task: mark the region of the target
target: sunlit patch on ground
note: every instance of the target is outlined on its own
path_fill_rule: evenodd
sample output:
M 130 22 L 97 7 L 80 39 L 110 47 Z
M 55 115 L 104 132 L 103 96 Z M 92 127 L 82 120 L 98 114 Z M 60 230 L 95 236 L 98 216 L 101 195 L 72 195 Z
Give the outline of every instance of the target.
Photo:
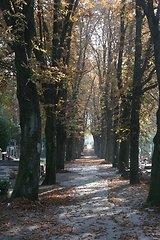
M 87 144 L 87 146 L 86 146 L 88 150 L 92 149 L 92 145 L 91 144 Z
M 134 186 L 129 185 L 129 181 L 121 179 L 115 168 L 106 161 L 98 159 L 92 155 L 92 157 L 84 158 L 75 160 L 65 165 L 65 170 L 57 173 L 57 185 L 47 186 L 40 187 L 39 201 L 33 202 L 23 199 L 17 199 L 9 205 L 6 203 L 0 204 L 0 239 L 8 240 L 12 239 L 17 240 L 21 239 L 34 240 L 39 239 L 64 240 L 62 239 L 76 240 L 97 239 L 102 240 L 107 239 L 128 240 L 141 239 L 150 240 L 155 240 L 160 238 L 160 214 L 153 209 L 146 208 L 142 207 L 147 197 L 149 186 L 148 182 L 142 182 L 142 184 Z

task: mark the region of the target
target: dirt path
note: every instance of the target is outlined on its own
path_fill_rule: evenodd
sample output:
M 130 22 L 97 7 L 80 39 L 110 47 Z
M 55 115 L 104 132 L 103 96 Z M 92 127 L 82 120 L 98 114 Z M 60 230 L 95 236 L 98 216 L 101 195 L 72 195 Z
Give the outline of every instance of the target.
M 133 187 L 128 184 L 128 181 L 120 180 L 120 176 L 116 173 L 116 169 L 112 168 L 111 165 L 102 160 L 97 159 L 92 152 L 92 156 L 85 152 L 85 156 L 81 159 L 75 161 L 66 165 L 65 171 L 57 174 L 57 184 L 48 188 L 40 187 L 39 202 L 31 203 L 28 201 L 20 199 L 9 205 L 5 204 L 0 204 L 0 239 L 47 239 L 68 239 L 79 240 L 83 239 L 87 240 L 92 239 L 113 240 L 111 239 L 129 240 L 133 239 L 148 240 L 160 239 L 160 218 L 159 211 L 142 207 L 147 196 L 148 186 L 146 183 Z

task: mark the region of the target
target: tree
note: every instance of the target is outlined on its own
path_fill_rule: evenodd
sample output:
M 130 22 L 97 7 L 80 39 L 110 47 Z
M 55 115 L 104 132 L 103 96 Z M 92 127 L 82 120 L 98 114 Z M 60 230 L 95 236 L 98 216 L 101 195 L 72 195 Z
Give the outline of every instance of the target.
M 67 110 L 67 118 L 68 122 L 67 127 L 67 140 L 66 159 L 69 160 L 79 158 L 81 153 L 83 149 L 84 139 L 84 134 L 86 114 L 85 115 L 86 107 L 86 103 L 89 96 L 90 83 L 89 78 L 90 80 L 89 74 L 92 67 L 88 60 L 89 44 L 94 30 L 94 26 L 92 24 L 92 14 L 90 14 L 91 10 L 86 10 L 87 6 L 88 7 L 86 3 L 86 8 L 81 10 L 78 14 L 79 18 L 78 21 L 73 30 L 73 36 L 77 36 L 73 40 L 71 46 L 71 55 L 70 64 L 72 68 L 72 73 L 71 78 L 72 80 L 68 86 L 69 91 L 68 98 L 69 103 Z
M 21 197 L 25 197 L 32 200 L 38 199 L 39 171 L 39 167 L 41 139 L 41 120 L 39 106 L 39 101 L 35 81 L 32 77 L 32 71 L 30 61 L 32 50 L 32 41 L 34 34 L 35 30 L 34 21 L 34 0 L 28 0 L 25 2 L 17 2 L 5 0 L 0 0 L 0 8 L 3 12 L 4 19 L 9 29 L 11 29 L 12 35 L 12 41 L 10 45 L 12 49 L 15 54 L 15 66 L 17 74 L 17 94 L 19 103 L 20 115 L 21 137 L 20 159 L 19 166 L 18 176 L 17 177 L 15 186 L 13 191 L 12 198 Z
M 139 5 L 138 6 L 138 1 L 136 1 L 136 29 L 135 50 L 135 56 L 134 71 L 133 80 L 132 97 L 131 118 L 131 133 L 130 142 L 131 140 L 130 159 L 131 163 L 130 164 L 130 182 L 131 184 L 135 184 L 140 183 L 138 170 L 139 166 L 139 137 L 140 128 L 139 125 L 139 115 L 140 111 L 142 90 L 141 85 L 142 75 L 140 74 L 141 70 L 141 62 L 142 64 L 141 57 L 142 45 L 141 40 L 142 36 L 142 22 L 143 18 L 142 11 Z
M 139 2 L 140 1 L 136 1 L 136 27 L 135 50 L 135 58 L 133 78 L 132 96 L 131 119 L 131 135 L 130 139 L 131 143 L 130 152 L 130 159 L 131 163 L 130 170 L 130 182 L 131 184 L 135 184 L 140 183 L 139 176 L 139 145 L 140 123 L 140 113 L 142 98 L 142 96 L 147 89 L 151 89 L 155 87 L 155 83 L 154 86 L 151 81 L 153 75 L 155 70 L 154 65 L 153 68 L 150 64 L 152 49 L 151 43 L 151 39 L 150 36 L 146 42 L 143 39 L 142 35 L 142 31 L 145 25 L 145 21 L 143 19 L 143 15 L 141 6 Z M 148 83 L 150 83 L 150 86 L 144 86 Z M 143 41 L 146 44 L 142 44 Z M 148 77 L 146 73 L 146 71 L 148 73 Z
M 122 5 L 120 17 L 121 20 L 120 29 L 119 52 L 118 56 L 117 73 L 118 87 L 119 105 L 119 118 L 117 122 L 116 131 L 118 135 L 118 141 L 120 141 L 119 158 L 119 171 L 122 172 L 124 171 L 124 162 L 126 166 L 128 166 L 129 154 L 129 144 L 131 145 L 130 152 L 131 165 L 131 182 L 134 182 L 133 178 L 137 176 L 139 178 L 138 172 L 139 152 L 139 144 L 140 122 L 140 112 L 142 100 L 142 96 L 147 89 L 151 89 L 155 86 L 151 80 L 154 73 L 154 66 L 152 67 L 150 63 L 152 60 L 152 52 L 151 41 L 150 37 L 146 38 L 146 32 L 149 30 L 146 26 L 146 22 L 142 15 L 140 11 L 140 7 L 137 7 L 139 11 L 136 11 L 136 32 L 134 27 L 135 23 L 134 14 L 128 16 L 133 16 L 128 18 L 126 12 L 128 13 L 132 13 L 133 9 L 131 4 L 124 1 L 122 1 Z M 133 49 L 135 49 L 135 59 L 134 68 L 132 62 L 134 61 L 133 56 Z M 133 73 L 133 84 L 130 77 Z M 135 45 L 134 47 L 133 40 L 135 35 Z M 124 84 L 127 86 L 124 88 Z M 134 173 L 132 174 L 134 168 Z
M 101 118 L 101 125 L 100 129 L 101 133 L 97 135 L 98 132 L 96 132 L 96 140 L 97 136 L 101 142 L 100 145 L 100 157 L 106 159 L 111 162 L 115 161 L 114 160 L 114 143 L 113 118 L 113 112 L 114 112 L 113 108 L 115 97 L 114 99 L 115 85 L 114 77 L 115 71 L 113 60 L 114 53 L 116 46 L 116 36 L 115 38 L 117 27 L 116 23 L 117 23 L 114 13 L 113 4 L 107 2 L 107 4 L 100 3 L 96 3 L 95 7 L 97 6 L 98 10 L 96 10 L 96 15 L 95 30 L 93 35 L 92 46 L 92 58 L 94 58 L 94 68 L 96 65 L 96 73 L 99 79 L 100 98 Z
M 43 40 L 47 40 L 45 33 L 48 28 L 44 19 L 45 13 L 43 10 L 43 4 L 38 0 L 38 5 L 39 35 L 36 33 L 35 49 L 34 50 L 37 59 L 40 63 L 41 73 L 44 76 L 45 80 L 44 82 L 41 76 L 41 81 L 44 100 L 43 104 L 45 109 L 46 115 L 45 135 L 46 141 L 46 173 L 45 178 L 43 184 L 54 184 L 56 181 L 56 169 L 63 169 L 64 167 L 65 148 L 66 130 L 66 122 L 65 118 L 66 112 L 67 90 L 67 70 L 70 52 L 70 48 L 72 28 L 74 21 L 74 15 L 79 1 L 67 1 L 63 2 L 55 0 L 52 6 L 47 5 L 49 8 L 49 12 L 53 13 L 53 34 L 52 43 L 48 44 L 49 43 Z M 50 48 L 52 50 L 50 53 Z
M 36 28 L 34 42 L 34 47 L 33 51 L 38 62 L 34 63 L 39 67 L 37 72 L 34 68 L 34 72 L 39 82 L 38 87 L 41 97 L 40 99 L 44 108 L 45 112 L 45 132 L 46 154 L 46 171 L 45 178 L 42 184 L 52 184 L 56 183 L 56 160 L 57 156 L 56 149 L 56 120 L 55 99 L 56 91 L 55 84 L 56 78 L 58 74 L 58 70 L 53 68 L 51 63 L 52 61 L 50 55 L 47 55 L 48 51 L 48 44 L 50 49 L 51 42 L 49 42 L 50 38 L 48 38 L 48 27 L 44 18 L 44 13 L 45 15 L 43 4 L 40 0 L 38 0 L 36 8 L 37 12 L 38 20 L 36 18 Z M 51 5 L 49 9 L 46 3 L 46 8 L 49 13 L 53 11 L 53 6 Z M 52 16 L 50 15 L 47 17 L 49 18 Z M 50 61 L 46 62 L 48 58 Z M 48 54 L 51 54 L 50 50 Z M 47 32 L 47 37 L 46 35 Z
M 60 7 L 59 3 L 55 1 L 54 25 L 53 32 L 53 36 L 55 36 L 55 38 L 53 38 L 53 47 L 52 62 L 53 66 L 65 68 L 65 67 L 69 65 L 70 50 L 71 44 L 71 38 L 74 21 L 73 21 L 77 6 L 79 1 L 77 0 L 73 0 L 69 1 L 66 1 L 66 5 L 64 9 L 61 10 L 67 11 L 65 12 L 67 13 L 62 15 L 64 16 L 60 16 Z M 67 90 L 67 74 L 64 68 L 64 72 L 66 74 L 66 78 L 61 79 L 61 81 L 56 84 L 57 93 L 56 98 L 56 103 L 57 105 L 60 101 L 61 103 L 61 109 L 57 109 L 57 120 L 56 124 L 57 138 L 57 169 L 64 169 L 65 150 L 66 140 L 66 124 L 64 124 L 66 117 L 66 112 Z M 59 41 L 57 37 L 57 35 L 59 37 Z M 62 61 L 62 65 L 61 67 L 61 63 Z
M 127 91 L 123 90 L 123 77 L 122 73 L 123 67 L 123 58 L 125 45 L 125 41 L 127 28 L 125 25 L 126 24 L 127 26 L 131 24 L 126 23 L 125 19 L 126 13 L 126 2 L 127 1 L 123 0 L 121 1 L 120 22 L 120 27 L 119 48 L 118 58 L 117 69 L 117 82 L 119 94 L 118 93 L 119 100 L 117 106 L 117 113 L 119 113 L 119 117 L 116 117 L 115 125 L 116 137 L 116 141 L 119 141 L 119 152 L 117 155 L 118 161 L 119 171 L 121 174 L 124 170 L 124 163 L 126 167 L 127 165 L 128 167 L 129 153 L 129 135 L 130 109 L 130 102 L 128 96 Z M 130 51 L 129 47 L 126 53 L 126 54 Z M 131 44 L 130 47 L 132 46 Z M 128 64 L 129 66 L 129 61 Z
M 159 11 L 160 13 L 160 5 L 159 1 L 155 2 L 151 0 L 149 0 L 145 1 L 141 0 L 139 4 L 141 5 L 148 20 L 148 23 L 151 35 L 153 42 L 154 50 L 155 64 L 159 94 L 160 92 L 160 42 L 160 30 L 159 26 L 160 16 Z M 152 162 L 151 181 L 150 188 L 147 200 L 147 204 L 151 205 L 160 207 L 160 189 L 159 185 L 160 181 L 160 158 L 159 160 L 160 152 L 160 147 L 159 149 L 160 143 L 160 98 L 159 100 L 159 105 L 157 113 L 157 130 L 156 134 L 154 138 L 154 149 L 152 158 Z

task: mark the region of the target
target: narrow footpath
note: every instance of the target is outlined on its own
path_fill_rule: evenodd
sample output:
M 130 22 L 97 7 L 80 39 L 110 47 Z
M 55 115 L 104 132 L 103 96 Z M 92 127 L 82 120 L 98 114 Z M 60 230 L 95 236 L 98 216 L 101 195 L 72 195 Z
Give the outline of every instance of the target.
M 97 159 L 92 152 L 86 150 L 85 154 L 82 158 L 66 164 L 65 170 L 57 174 L 57 184 L 53 186 L 49 186 L 46 190 L 44 186 L 40 186 L 39 202 L 32 204 L 24 200 L 19 199 L 19 202 L 11 203 L 6 206 L 1 204 L 0 209 L 1 213 L 0 218 L 0 239 L 29 239 L 34 240 L 38 239 L 45 240 L 52 240 L 56 239 L 61 240 L 65 239 L 74 240 L 90 240 L 94 239 L 105 240 L 132 240 L 136 239 L 141 240 L 153 240 L 160 239 L 160 217 L 159 210 L 145 208 L 143 204 L 147 196 L 148 191 L 148 187 L 146 183 L 134 187 L 129 185 L 128 180 L 122 180 L 116 170 L 109 164 L 103 160 Z

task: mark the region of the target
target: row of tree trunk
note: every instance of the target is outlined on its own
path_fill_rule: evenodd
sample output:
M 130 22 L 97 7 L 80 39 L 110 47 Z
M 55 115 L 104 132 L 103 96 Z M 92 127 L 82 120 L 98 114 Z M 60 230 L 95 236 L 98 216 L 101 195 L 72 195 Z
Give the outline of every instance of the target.
M 149 60 L 149 54 L 153 45 L 154 49 L 155 64 L 158 86 L 160 86 L 160 37 L 159 16 L 160 6 L 159 1 L 155 3 L 151 0 L 136 0 L 136 24 L 135 55 L 133 77 L 132 93 L 128 93 L 122 94 L 122 63 L 125 34 L 124 17 L 124 10 L 126 1 L 122 0 L 120 38 L 120 46 L 117 71 L 117 85 L 120 93 L 118 102 L 108 99 L 114 95 L 113 87 L 108 81 L 113 62 L 112 45 L 112 31 L 110 25 L 108 28 L 109 46 L 105 42 L 103 46 L 103 63 L 107 62 L 107 66 L 104 64 L 101 78 L 107 80 L 101 97 L 102 109 L 102 123 L 101 132 L 94 135 L 96 153 L 99 157 L 107 159 L 115 165 L 118 161 L 121 170 L 124 161 L 127 165 L 128 152 L 130 151 L 130 183 L 135 184 L 139 183 L 138 167 L 139 147 L 139 118 L 141 106 L 141 100 L 144 90 L 143 76 Z M 27 0 L 23 3 L 6 0 L 0 0 L 0 6 L 7 26 L 11 29 L 13 40 L 10 46 L 15 54 L 15 62 L 17 77 L 17 94 L 19 103 L 20 115 L 21 137 L 21 146 L 19 170 L 15 186 L 12 197 L 25 197 L 33 200 L 38 198 L 38 184 L 41 144 L 41 117 L 39 103 L 40 103 L 36 80 L 33 75 L 31 63 L 31 56 L 33 52 L 32 42 L 36 33 L 36 29 L 34 15 L 34 0 Z M 43 99 L 45 108 L 46 118 L 45 134 L 46 140 L 46 176 L 43 184 L 52 184 L 56 182 L 56 167 L 63 168 L 66 142 L 66 130 L 63 121 L 66 117 L 65 107 L 59 111 L 58 106 L 59 101 L 66 102 L 67 98 L 66 83 L 64 78 L 59 81 L 55 81 L 48 83 L 42 82 L 43 94 Z M 65 14 L 60 10 L 62 1 L 56 0 L 54 2 L 52 51 L 51 66 L 55 69 L 59 69 L 67 76 L 64 66 L 68 65 L 70 50 L 71 35 L 73 24 L 73 17 L 78 4 L 78 0 L 66 1 Z M 157 111 L 157 133 L 154 139 L 154 151 L 152 160 L 153 164 L 151 178 L 151 185 L 147 202 L 154 205 L 160 206 L 160 191 L 159 187 L 160 179 L 160 162 L 159 158 L 160 144 L 160 110 Z M 142 58 L 142 48 L 141 39 L 142 35 L 143 13 L 147 16 L 151 37 L 145 59 Z M 124 124 L 129 125 L 128 129 L 125 133 L 124 140 L 117 144 L 118 135 L 115 131 L 115 127 L 118 123 L 115 117 L 117 111 L 120 115 L 119 124 Z M 44 51 L 40 48 L 35 55 L 43 70 L 49 64 L 45 58 Z M 74 130 L 69 137 L 67 150 L 70 149 L 71 144 L 82 141 L 75 137 Z M 74 156 L 67 151 L 66 156 L 69 161 Z M 77 157 L 80 153 L 81 147 L 77 149 Z M 111 106 L 117 104 L 113 112 Z M 106 50 L 108 58 L 106 62 Z M 41 31 L 42 23 L 39 28 Z M 147 81 L 151 78 L 150 74 Z M 81 143 L 76 145 L 82 146 Z M 44 39 L 41 35 L 40 39 Z
M 108 100 L 106 100 L 105 109 L 103 106 L 103 121 L 107 121 L 102 126 L 102 134 L 94 134 L 95 146 L 95 151 L 97 155 L 110 161 L 114 166 L 115 162 L 119 168 L 120 172 L 124 172 L 124 163 L 127 167 L 130 159 L 130 184 L 140 184 L 139 171 L 139 145 L 140 123 L 140 114 L 142 98 L 145 91 L 154 88 L 156 85 L 152 85 L 145 89 L 144 87 L 145 83 L 149 82 L 156 68 L 157 81 L 158 83 L 158 89 L 160 89 L 160 28 L 159 24 L 160 16 L 160 5 L 159 1 L 156 3 L 151 0 L 146 0 L 136 1 L 136 27 L 135 48 L 134 69 L 132 79 L 133 79 L 132 86 L 132 93 L 121 94 L 122 86 L 122 59 L 124 52 L 123 52 L 125 41 L 124 11 L 126 1 L 122 0 L 122 1 L 120 32 L 120 43 L 117 73 L 118 88 L 120 92 L 119 98 L 121 99 L 121 103 L 118 107 L 118 113 L 120 114 L 119 127 L 123 123 L 126 130 L 124 138 L 120 143 L 116 143 L 117 134 L 114 130 L 115 123 L 114 118 L 114 113 L 110 113 L 108 110 Z M 149 205 L 160 206 L 160 139 L 160 109 L 158 109 L 157 116 L 157 132 L 154 141 L 154 150 L 152 158 L 152 165 L 151 182 L 147 202 Z M 149 38 L 148 45 L 145 51 L 145 55 L 142 51 L 142 29 L 144 16 L 146 16 L 148 20 L 148 24 L 150 31 L 151 37 Z M 154 49 L 155 64 L 147 78 L 144 78 L 144 74 L 148 66 L 148 65 L 153 47 Z M 108 89 L 105 93 L 104 98 L 107 99 Z M 114 144 L 119 146 L 113 148 Z
M 32 200 L 38 199 L 39 173 L 41 146 L 41 125 L 40 102 L 36 81 L 32 71 L 31 57 L 33 50 L 37 59 L 41 66 L 42 71 L 46 69 L 48 64 L 42 48 L 42 42 L 38 42 L 37 44 L 40 48 L 33 49 L 32 41 L 37 34 L 34 16 L 34 0 L 27 0 L 24 2 L 17 2 L 6 0 L 2 0 L 0 3 L 0 9 L 2 10 L 5 21 L 8 27 L 11 28 L 13 40 L 11 46 L 12 49 L 15 54 L 15 64 L 17 75 L 17 93 L 19 104 L 20 114 L 21 140 L 19 169 L 13 193 L 11 198 L 21 197 L 25 197 Z M 42 82 L 43 94 L 43 103 L 45 107 L 46 123 L 45 129 L 46 149 L 46 174 L 44 184 L 51 184 L 56 183 L 56 168 L 64 168 L 64 160 L 66 137 L 66 131 L 64 127 L 63 121 L 65 118 L 65 110 L 62 109 L 59 113 L 60 117 L 56 113 L 57 109 L 57 105 L 60 100 L 66 101 L 67 93 L 63 80 L 59 81 L 54 80 L 50 80 L 50 83 Z M 61 1 L 55 0 L 54 2 L 52 52 L 52 67 L 63 69 L 68 63 L 70 49 L 71 31 L 72 33 L 73 21 L 70 19 L 73 17 L 78 4 L 78 0 L 67 2 L 66 0 L 65 14 L 61 13 Z M 42 41 L 42 26 L 40 10 L 40 1 L 38 1 L 40 38 Z

